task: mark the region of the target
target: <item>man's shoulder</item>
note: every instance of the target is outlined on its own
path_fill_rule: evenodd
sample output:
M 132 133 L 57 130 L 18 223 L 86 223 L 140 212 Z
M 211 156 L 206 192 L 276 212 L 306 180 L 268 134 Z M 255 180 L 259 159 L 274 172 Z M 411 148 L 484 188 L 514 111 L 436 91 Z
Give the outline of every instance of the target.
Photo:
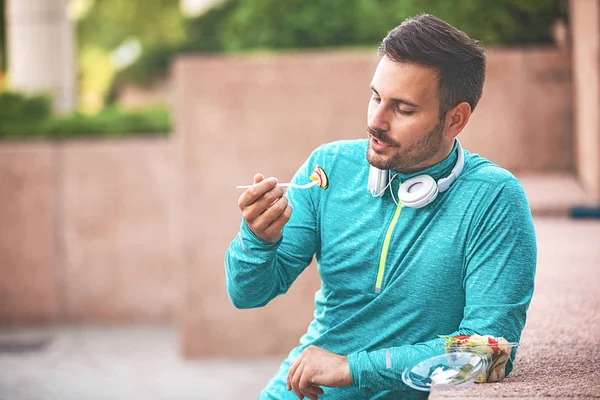
M 521 185 L 517 178 L 508 170 L 485 158 L 480 156 L 479 154 L 466 152 L 465 157 L 465 167 L 463 173 L 466 180 L 474 182 L 478 184 L 487 184 L 491 186 L 498 186 L 506 183 Z
M 499 203 L 510 203 L 516 206 L 526 205 L 528 202 L 524 188 L 521 183 L 511 172 L 489 160 L 482 157 L 477 154 L 465 154 L 465 162 L 464 177 L 459 178 L 459 182 L 462 178 L 462 191 L 471 195 L 480 197 L 481 201 L 486 202 Z

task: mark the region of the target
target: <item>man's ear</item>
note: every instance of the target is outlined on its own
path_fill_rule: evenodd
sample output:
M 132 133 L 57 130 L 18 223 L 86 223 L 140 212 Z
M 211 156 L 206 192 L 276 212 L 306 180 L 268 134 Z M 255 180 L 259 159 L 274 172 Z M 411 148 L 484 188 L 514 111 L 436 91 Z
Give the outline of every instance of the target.
M 445 121 L 446 129 L 446 134 L 448 138 L 455 138 L 463 129 L 467 123 L 471 115 L 472 111 L 470 105 L 466 102 L 462 102 L 446 113 Z

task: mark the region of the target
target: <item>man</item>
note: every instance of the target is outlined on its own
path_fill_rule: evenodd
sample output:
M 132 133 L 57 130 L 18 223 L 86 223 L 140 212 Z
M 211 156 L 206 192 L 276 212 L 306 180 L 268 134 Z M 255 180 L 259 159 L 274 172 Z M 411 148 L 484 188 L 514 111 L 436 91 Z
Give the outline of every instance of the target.
M 468 121 L 482 93 L 486 56 L 476 41 L 434 16 L 423 15 L 407 20 L 388 34 L 379 49 L 382 57 L 371 81 L 372 96 L 368 108 L 368 140 L 344 141 L 326 144 L 315 150 L 294 177 L 293 183 L 306 184 L 316 164 L 328 173 L 330 188 L 288 189 L 286 195 L 275 179 L 256 174 L 252 187 L 242 194 L 238 201 L 243 217 L 240 231 L 231 244 L 225 259 L 228 293 L 236 308 L 260 307 L 286 291 L 315 255 L 323 287 L 316 293 L 314 320 L 262 393 L 260 399 L 322 398 L 331 399 L 394 399 L 427 397 L 427 393 L 412 390 L 400 379 L 403 371 L 418 361 L 440 353 L 445 340 L 438 335 L 489 335 L 519 341 L 532 295 L 537 252 L 532 217 L 521 184 L 508 172 L 477 155 L 462 150 L 456 138 Z M 367 187 L 377 185 L 372 176 L 387 176 L 391 179 L 368 192 Z M 513 352 L 506 371 L 512 370 Z

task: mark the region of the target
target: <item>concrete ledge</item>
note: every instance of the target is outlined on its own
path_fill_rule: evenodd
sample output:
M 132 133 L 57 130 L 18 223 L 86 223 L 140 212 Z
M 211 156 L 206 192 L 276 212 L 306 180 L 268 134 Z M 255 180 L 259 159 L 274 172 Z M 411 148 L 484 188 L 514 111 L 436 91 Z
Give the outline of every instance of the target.
M 467 389 L 435 394 L 432 399 L 451 397 L 489 399 L 504 397 L 519 398 L 539 397 L 562 398 L 582 398 L 597 397 L 600 393 L 600 370 L 596 367 L 600 361 L 600 315 L 598 311 L 600 304 L 597 287 L 600 276 L 598 265 L 600 258 L 600 249 L 597 245 L 600 234 L 600 221 L 576 221 L 559 218 L 536 218 L 535 223 L 538 246 L 538 262 L 534 295 L 529 309 L 527 321 L 520 343 L 513 373 L 501 383 L 494 384 L 474 385 Z

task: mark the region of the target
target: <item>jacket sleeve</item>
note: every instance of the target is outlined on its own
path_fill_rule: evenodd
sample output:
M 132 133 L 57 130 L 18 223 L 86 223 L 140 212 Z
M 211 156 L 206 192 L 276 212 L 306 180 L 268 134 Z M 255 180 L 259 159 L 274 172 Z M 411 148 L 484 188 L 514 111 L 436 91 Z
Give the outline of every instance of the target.
M 230 245 L 225 257 L 226 280 L 227 292 L 233 304 L 238 308 L 252 308 L 264 306 L 275 297 L 286 292 L 297 277 L 310 263 L 317 248 L 316 209 L 314 196 L 319 189 L 315 187 L 308 189 L 297 189 L 289 187 L 285 193 L 293 210 L 290 219 L 283 229 L 283 236 L 278 242 L 272 243 L 260 239 L 253 233 L 243 219 L 238 233 Z M 314 153 L 296 173 L 291 182 L 302 184 L 307 183 L 312 172 Z
M 533 294 L 537 254 L 536 241 L 532 217 L 526 197 L 521 185 L 516 179 L 511 178 L 492 190 L 487 205 L 478 216 L 466 244 L 463 286 L 465 294 L 465 307 L 462 321 L 456 332 L 440 332 L 440 335 L 490 335 L 504 338 L 511 342 L 518 342 L 525 324 L 527 311 Z M 404 385 L 401 378 L 402 372 L 417 362 L 441 353 L 445 339 L 437 338 L 426 342 L 372 351 L 359 351 L 348 356 L 353 384 L 364 390 L 376 391 L 401 389 Z M 514 348 L 506 367 L 506 375 L 510 372 L 516 352 Z

